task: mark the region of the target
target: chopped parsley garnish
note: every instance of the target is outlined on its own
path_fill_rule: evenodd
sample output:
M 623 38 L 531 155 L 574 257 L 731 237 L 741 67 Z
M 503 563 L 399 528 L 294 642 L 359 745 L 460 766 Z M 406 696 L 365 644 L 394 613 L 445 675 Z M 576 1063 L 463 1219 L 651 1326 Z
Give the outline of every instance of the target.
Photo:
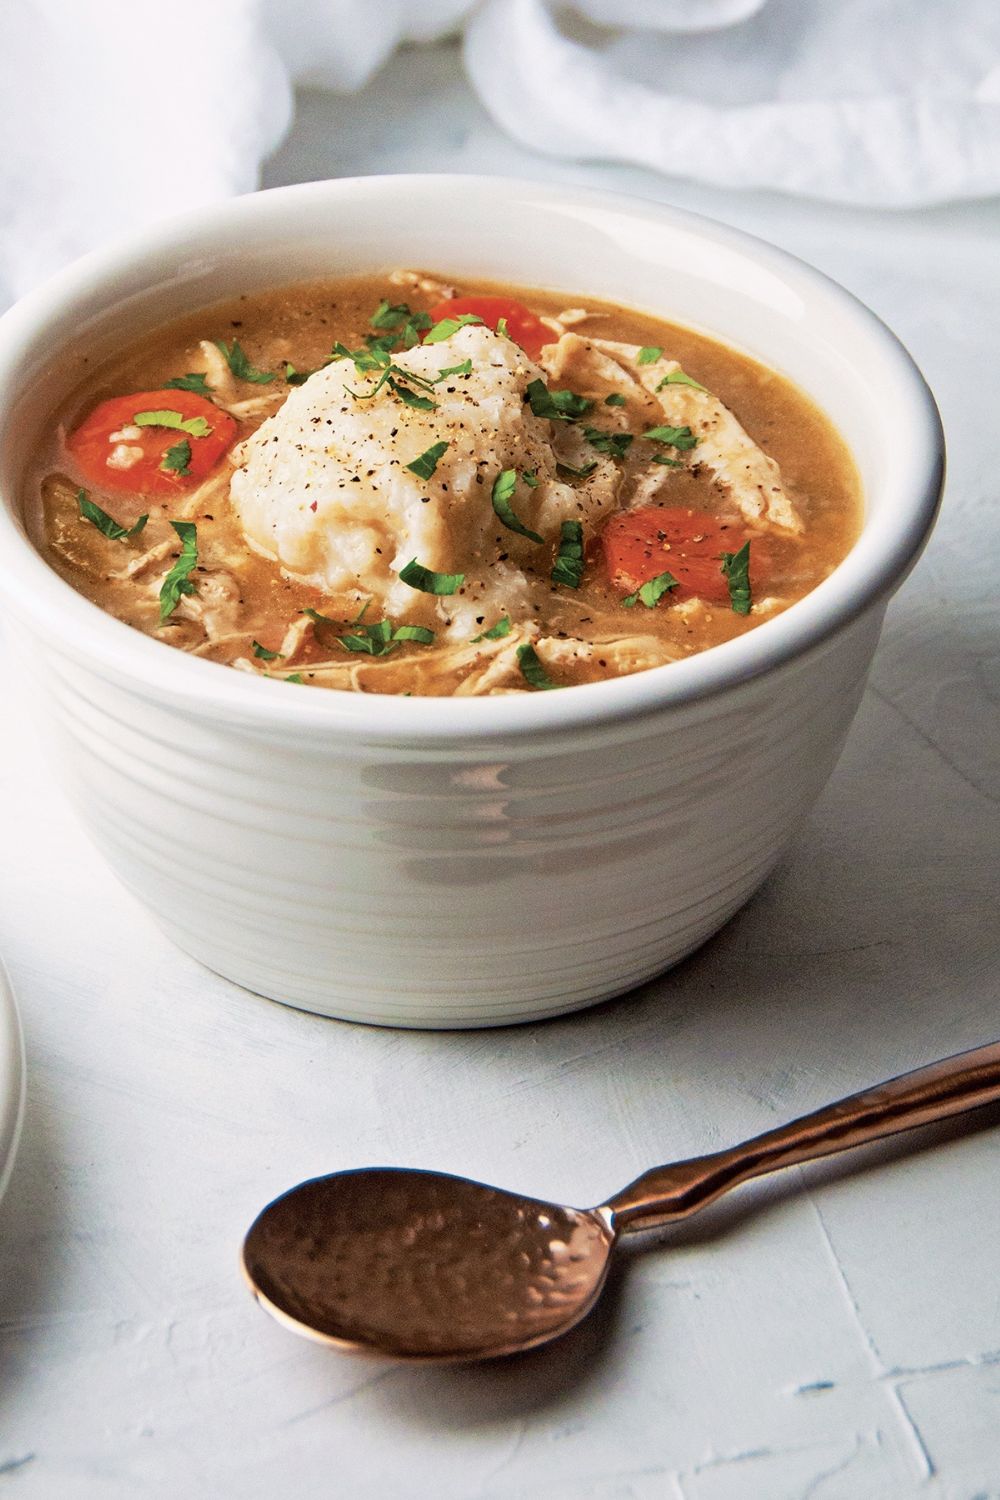
M 334 346 L 333 352 L 334 358 L 351 360 L 360 375 L 380 371 L 379 378 L 365 391 L 348 391 L 355 400 L 367 400 L 373 398 L 385 385 L 407 405 L 422 410 L 435 410 L 437 405 L 429 396 L 422 396 L 410 388 L 414 386 L 425 391 L 433 391 L 434 381 L 405 369 L 394 363 L 389 352 L 380 348 L 352 351 L 338 341 Z
M 721 554 L 722 565 L 721 570 L 727 582 L 733 611 L 741 615 L 749 614 L 751 607 L 751 591 L 749 573 L 750 540 L 749 540 L 735 553 L 725 552 Z
M 215 345 L 224 356 L 232 374 L 238 379 L 252 383 L 262 384 L 271 383 L 276 377 L 274 373 L 261 370 L 252 365 L 238 341 L 234 339 L 231 346 L 223 340 L 214 340 Z
M 336 632 L 342 629 L 344 623 L 333 619 L 312 608 L 305 608 L 302 612 L 318 626 L 327 627 Z M 351 624 L 356 624 L 361 618 L 360 614 Z
M 639 351 L 636 360 L 638 365 L 647 365 L 655 362 L 661 358 L 663 351 L 661 347 L 653 346 L 643 346 Z
M 684 467 L 683 463 L 666 455 L 657 453 L 652 456 L 652 462 L 660 465 L 680 468 Z
M 380 343 L 374 342 L 366 349 L 351 350 L 338 340 L 331 351 L 331 360 L 347 358 L 353 362 L 357 373 L 364 374 L 376 371 L 387 371 L 391 365 L 390 352 L 388 348 L 383 348 Z
M 403 327 L 411 315 L 411 309 L 407 303 L 391 304 L 383 298 L 370 320 L 370 326 L 397 332 Z
M 390 654 L 400 642 L 409 640 L 424 644 L 432 644 L 435 633 L 425 627 L 405 625 L 394 628 L 391 621 L 383 620 L 364 625 L 361 633 L 344 635 L 337 638 L 339 645 L 351 652 L 368 654 L 378 657 Z
M 394 378 L 390 378 L 387 383 L 389 390 L 399 398 L 405 405 L 420 410 L 427 411 L 437 409 L 437 403 L 428 397 L 417 394 L 406 385 Z M 409 378 L 409 372 L 402 372 Z
M 537 476 L 537 470 L 522 470 L 521 475 L 522 481 L 530 488 L 536 488 L 539 482 Z
M 436 384 L 450 376 L 459 375 L 466 375 L 472 373 L 472 363 L 471 358 L 469 358 L 456 365 L 442 369 L 435 378 L 434 383 Z
M 681 368 L 668 373 L 657 385 L 656 390 L 658 391 L 669 385 L 675 384 L 688 386 L 694 389 L 705 392 L 707 388 L 689 376 Z
M 441 458 L 450 445 L 448 441 L 439 441 L 431 446 L 404 467 L 423 479 L 430 479 L 433 475 Z
M 205 372 L 190 372 L 185 375 L 171 378 L 164 382 L 164 388 L 190 391 L 207 398 L 211 398 L 212 389 L 207 383 Z
M 618 460 L 623 459 L 634 439 L 633 434 L 613 432 L 591 427 L 584 427 L 583 434 L 587 441 L 598 451 L 606 453 Z
M 392 639 L 393 626 L 391 621 L 383 620 L 363 625 L 360 633 L 342 635 L 336 638 L 341 647 L 350 652 L 372 655 L 378 657 L 390 654 L 394 647 Z
M 141 411 L 133 415 L 132 422 L 138 427 L 151 426 L 181 431 L 197 438 L 207 437 L 213 429 L 203 416 L 199 416 L 185 419 L 180 412 L 167 409 Z
M 417 625 L 402 625 L 397 627 L 388 619 L 362 624 L 362 618 L 371 601 L 369 600 L 349 626 L 361 628 L 346 634 L 334 634 L 333 639 L 346 651 L 379 657 L 389 655 L 401 642 L 411 641 L 430 645 L 434 639 L 434 632 L 425 627 Z M 336 633 L 344 628 L 343 622 L 336 621 L 308 607 L 303 611 L 317 625 L 328 627 Z
M 337 636 L 338 645 L 350 652 L 373 655 L 377 657 L 388 655 L 395 647 L 392 637 L 393 633 L 392 621 L 382 620 L 364 625 L 360 633 Z
M 180 477 L 189 473 L 192 452 L 190 443 L 187 439 L 183 439 L 178 443 L 167 448 L 159 466 L 160 470 L 166 472 L 176 472 Z
M 418 311 L 412 313 L 404 326 L 400 336 L 403 343 L 406 348 L 412 347 L 421 341 L 421 334 L 425 333 L 432 325 L 432 320 L 426 312 Z
M 195 583 L 190 577 L 198 562 L 197 530 L 195 523 L 184 521 L 170 521 L 171 525 L 180 539 L 182 546 L 180 554 L 165 577 L 159 593 L 161 624 L 171 615 L 179 603 L 182 596 L 189 595 L 195 592 Z
M 580 467 L 575 467 L 563 462 L 557 462 L 556 469 L 559 476 L 570 478 L 584 478 L 590 475 L 598 466 L 596 460 Z
M 662 596 L 678 586 L 678 580 L 667 570 L 646 582 L 634 593 L 621 600 L 624 607 L 633 607 L 638 601 L 648 608 L 654 608 Z
M 377 335 L 369 334 L 365 336 L 365 343 L 369 351 L 374 355 L 389 354 L 395 350 L 400 341 L 396 334 L 390 334 L 384 335 Z
M 493 484 L 491 496 L 493 510 L 506 528 L 540 545 L 543 541 L 542 536 L 525 526 L 514 513 L 511 503 L 517 484 L 517 470 L 507 469 L 501 472 Z
M 555 421 L 570 421 L 578 419 L 591 409 L 594 402 L 569 390 L 550 391 L 541 379 L 536 378 L 526 387 L 526 394 L 532 411 L 536 416 Z
M 624 395 L 616 392 L 608 395 L 604 399 L 604 404 L 608 406 L 617 407 L 623 407 L 626 403 L 626 399 Z
M 645 439 L 683 450 L 690 450 L 696 446 L 698 439 L 693 433 L 689 426 L 676 427 L 663 425 L 654 427 L 645 431 L 642 435 Z
M 287 361 L 285 362 L 284 377 L 287 384 L 294 386 L 299 386 L 305 383 L 316 370 L 297 370 L 295 366 Z
M 396 628 L 393 633 L 393 642 L 406 641 L 412 641 L 424 644 L 431 644 L 434 639 L 434 632 L 426 627 L 415 625 L 404 625 Z
M 502 639 L 511 633 L 513 627 L 510 618 L 505 615 L 494 625 L 471 639 L 470 643 L 474 644 L 486 640 Z
M 483 323 L 483 319 L 476 314 L 466 313 L 453 318 L 447 317 L 440 320 L 434 324 L 423 340 L 427 344 L 432 344 L 440 342 L 450 337 L 462 328 L 466 326 Z
M 508 321 L 506 317 L 500 317 L 497 322 L 496 328 L 496 332 L 499 336 L 507 338 L 511 337 L 508 326 Z
M 561 686 L 549 678 L 534 648 L 529 642 L 516 648 L 516 654 L 519 667 L 524 678 L 533 688 L 541 690 L 555 689 Z
M 414 589 L 433 595 L 446 596 L 456 593 L 464 581 L 465 573 L 451 574 L 439 573 L 425 567 L 414 558 L 399 571 L 399 578 Z
M 93 524 L 103 535 L 112 540 L 126 541 L 139 534 L 144 528 L 148 519 L 148 513 L 142 514 L 130 528 L 123 527 L 98 505 L 90 499 L 85 490 L 81 488 L 77 493 L 79 515 Z
M 304 680 L 301 673 L 294 673 L 282 679 L 286 682 L 298 684 L 303 684 Z
M 383 299 L 370 321 L 372 327 L 387 330 L 387 334 L 380 337 L 369 337 L 365 340 L 371 348 L 380 347 L 386 352 L 391 351 L 394 346 L 401 343 L 404 348 L 410 348 L 420 342 L 420 334 L 431 327 L 431 319 L 427 313 L 421 311 L 413 312 L 407 303 L 392 304 Z
M 251 643 L 251 650 L 254 657 L 261 660 L 268 661 L 283 659 L 282 654 L 266 648 L 255 639 Z
M 584 565 L 583 528 L 581 522 L 574 520 L 564 520 L 561 524 L 561 533 L 556 560 L 551 573 L 552 582 L 574 588 L 578 588 L 581 581 Z

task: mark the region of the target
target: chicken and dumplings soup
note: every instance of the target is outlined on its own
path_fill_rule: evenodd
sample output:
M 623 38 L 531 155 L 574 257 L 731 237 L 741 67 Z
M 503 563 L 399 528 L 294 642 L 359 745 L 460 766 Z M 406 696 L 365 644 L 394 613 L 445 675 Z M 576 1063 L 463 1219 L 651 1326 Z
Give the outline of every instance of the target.
M 861 524 L 860 484 L 845 445 L 824 415 L 790 382 L 719 340 L 607 303 L 404 271 L 252 294 L 186 317 L 87 373 L 53 421 L 28 500 L 38 545 L 66 581 L 119 620 L 176 648 L 236 669 L 317 687 L 411 695 L 489 695 L 557 689 L 662 666 L 740 635 L 790 606 L 825 578 L 850 549 Z

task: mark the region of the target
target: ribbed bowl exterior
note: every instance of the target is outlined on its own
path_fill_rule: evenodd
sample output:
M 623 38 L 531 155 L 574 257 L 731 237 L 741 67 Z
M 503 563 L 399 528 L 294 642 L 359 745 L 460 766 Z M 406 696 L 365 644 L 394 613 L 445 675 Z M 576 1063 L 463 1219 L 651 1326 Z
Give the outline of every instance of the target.
M 542 1019 L 622 992 L 682 959 L 722 925 L 759 886 L 826 782 L 857 707 L 882 621 L 879 605 L 802 657 L 701 701 L 571 734 L 412 748 L 332 733 L 294 733 L 267 723 L 235 725 L 207 709 L 176 709 L 87 666 L 13 622 L 13 633 L 63 781 L 96 841 L 119 876 L 181 947 L 217 972 L 273 999 L 344 1019 L 402 1026 L 479 1026 Z

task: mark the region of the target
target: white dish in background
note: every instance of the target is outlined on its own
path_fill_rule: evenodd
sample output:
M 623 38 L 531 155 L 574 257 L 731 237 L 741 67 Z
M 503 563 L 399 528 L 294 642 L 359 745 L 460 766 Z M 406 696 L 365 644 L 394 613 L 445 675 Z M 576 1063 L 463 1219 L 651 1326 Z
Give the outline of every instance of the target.
M 78 263 L 21 302 L 0 322 L 0 593 L 31 691 L 45 715 L 65 784 L 107 859 L 181 947 L 238 983 L 278 999 L 345 1019 L 414 1026 L 489 1025 L 551 1016 L 621 992 L 678 961 L 719 928 L 763 881 L 827 780 L 857 707 L 888 602 L 926 542 L 940 494 L 944 451 L 938 413 L 918 371 L 893 335 L 851 295 L 791 256 L 737 231 L 676 209 L 596 191 L 491 178 L 402 176 L 313 183 L 212 205 Z M 43 424 L 78 378 L 83 356 L 98 359 L 174 317 L 241 292 L 303 279 L 409 266 L 617 300 L 729 340 L 796 381 L 833 418 L 855 455 L 867 496 L 863 534 L 844 562 L 804 600 L 740 638 L 664 668 L 559 692 L 488 698 L 422 699 L 297 689 L 194 658 L 137 633 L 88 602 L 50 570 L 27 541 L 20 519 L 21 482 Z
M 2 964 L 0 964 L 0 1199 L 2 1197 L 11 1173 L 22 1121 L 24 1102 L 24 1056 L 22 1035 L 12 989 Z

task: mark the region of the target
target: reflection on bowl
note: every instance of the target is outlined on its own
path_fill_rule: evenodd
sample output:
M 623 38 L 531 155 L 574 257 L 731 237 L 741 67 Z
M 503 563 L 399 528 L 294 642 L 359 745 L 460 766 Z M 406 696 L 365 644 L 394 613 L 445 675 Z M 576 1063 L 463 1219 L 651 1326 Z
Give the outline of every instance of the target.
M 310 184 L 215 205 L 78 264 L 20 303 L 0 324 L 0 469 L 3 599 L 28 682 L 81 815 L 116 870 L 178 944 L 217 971 L 264 995 L 351 1020 L 420 1026 L 487 1025 L 553 1015 L 620 992 L 679 960 L 719 927 L 762 881 L 828 777 L 858 704 L 888 598 L 916 558 L 934 519 L 944 463 L 938 414 L 917 370 L 892 335 L 848 294 L 789 256 L 734 231 L 671 209 L 603 194 L 492 179 L 404 176 Z M 846 559 L 812 594 L 747 635 L 665 668 L 554 693 L 439 700 L 295 690 L 168 649 L 104 614 L 55 576 L 29 544 L 19 515 L 26 471 L 47 417 L 66 395 L 83 352 L 97 357 L 187 311 L 251 289 L 405 264 L 616 299 L 726 338 L 794 380 L 833 418 L 854 453 L 867 497 L 863 534 Z

